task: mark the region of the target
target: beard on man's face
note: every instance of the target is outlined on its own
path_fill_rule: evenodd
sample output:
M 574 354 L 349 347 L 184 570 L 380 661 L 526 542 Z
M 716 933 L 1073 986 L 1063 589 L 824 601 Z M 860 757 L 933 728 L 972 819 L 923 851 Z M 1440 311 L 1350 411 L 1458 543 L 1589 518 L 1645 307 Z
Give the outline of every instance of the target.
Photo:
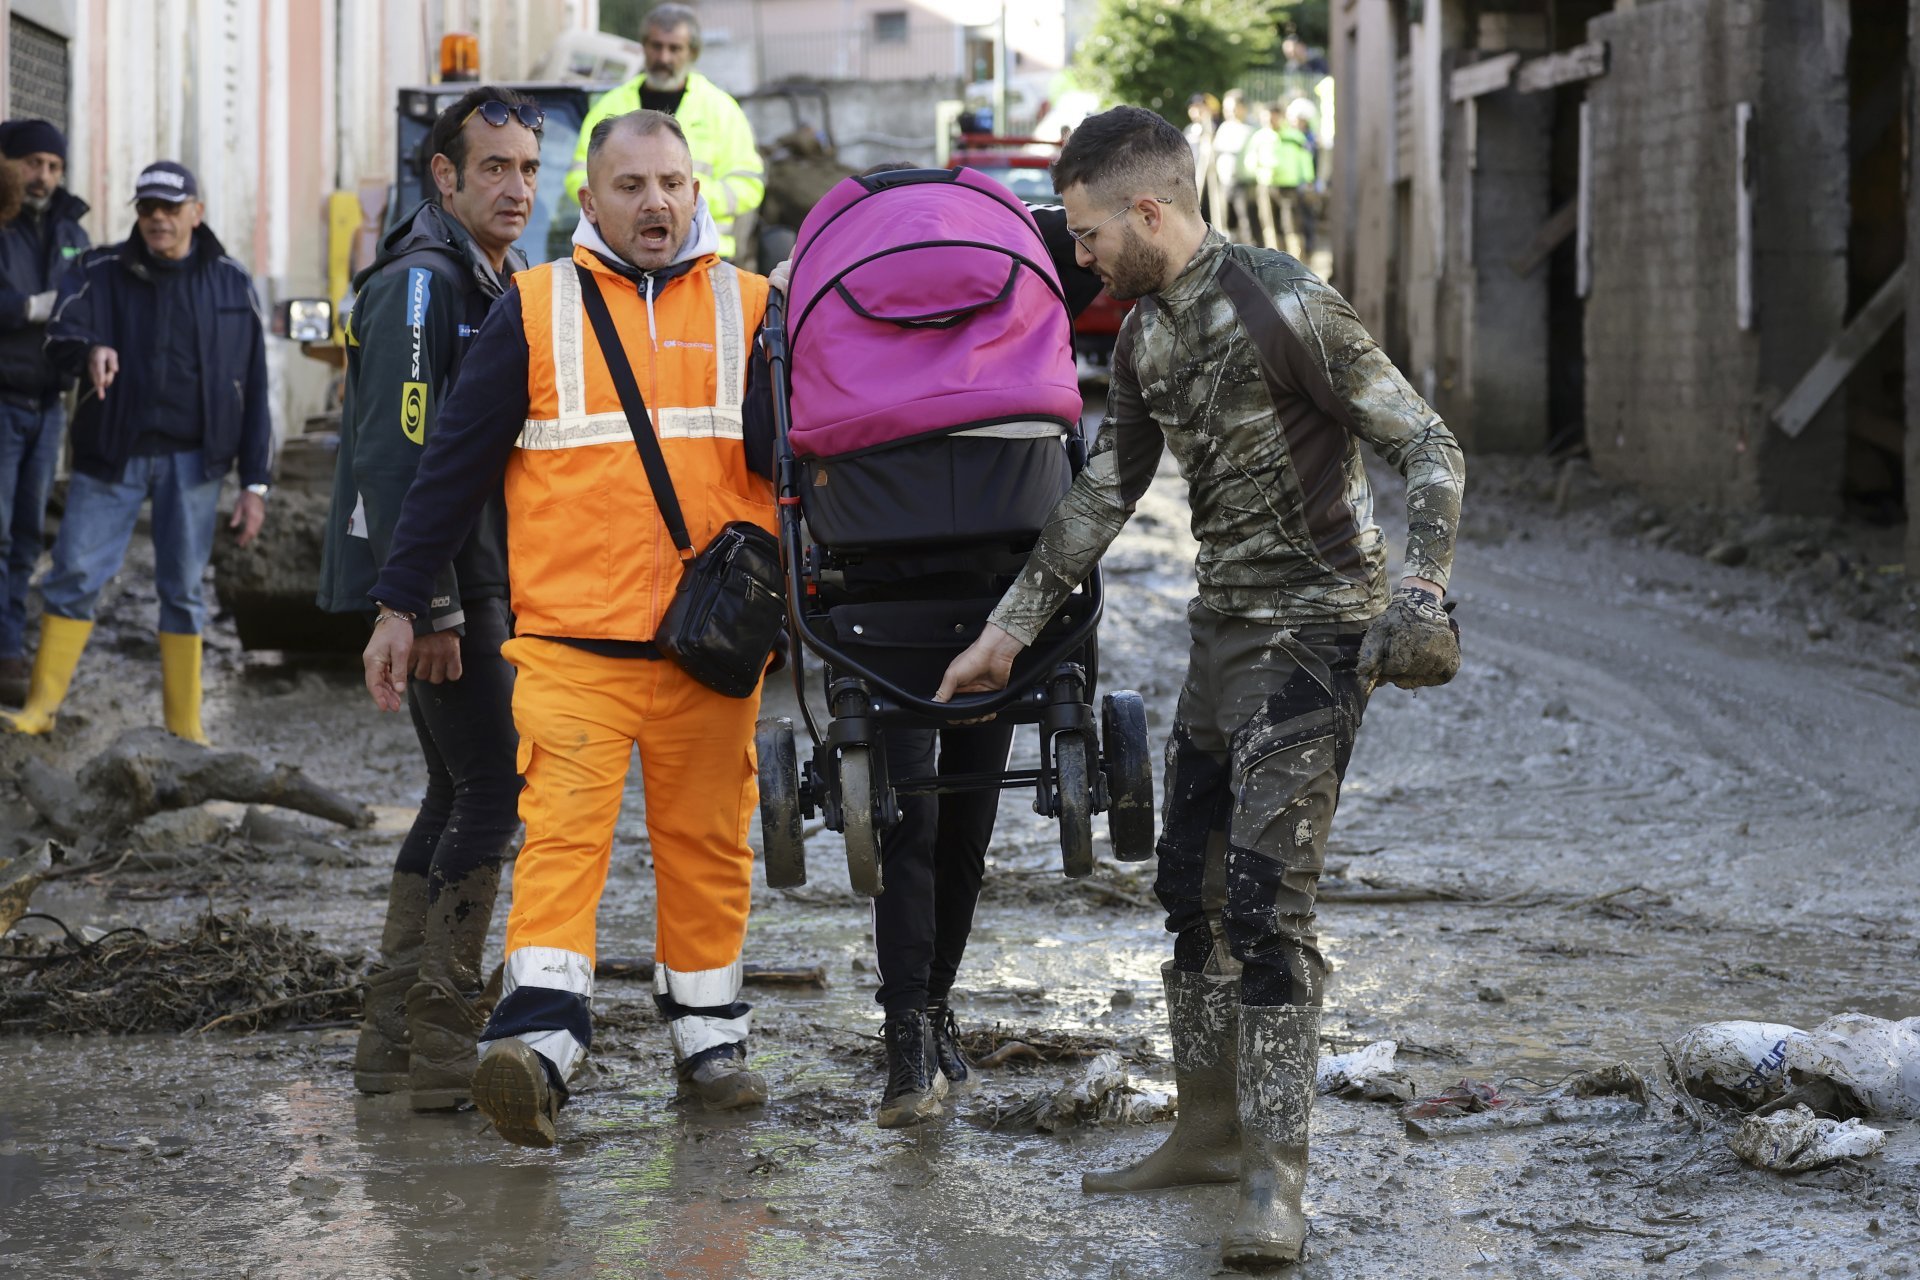
M 1117 300 L 1136 299 L 1157 290 L 1165 277 L 1168 257 L 1165 251 L 1150 244 L 1128 226 L 1122 230 L 1123 245 L 1110 261 L 1097 263 L 1097 272 L 1101 277 L 1109 294 Z

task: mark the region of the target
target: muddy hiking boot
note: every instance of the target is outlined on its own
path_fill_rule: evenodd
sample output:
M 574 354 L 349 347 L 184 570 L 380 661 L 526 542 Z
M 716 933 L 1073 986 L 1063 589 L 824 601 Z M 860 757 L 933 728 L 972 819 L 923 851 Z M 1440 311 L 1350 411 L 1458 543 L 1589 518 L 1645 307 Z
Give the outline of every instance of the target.
M 1231 1269 L 1258 1270 L 1290 1264 L 1301 1259 L 1309 1227 L 1300 1205 L 1308 1167 L 1308 1127 L 1316 1086 L 1320 1010 L 1313 1006 L 1243 1006 L 1240 1019 L 1239 1119 L 1242 1132 L 1239 1197 L 1235 1217 L 1223 1240 L 1222 1263 Z
M 1174 1127 L 1161 1147 L 1127 1168 L 1083 1174 L 1082 1185 L 1085 1192 L 1132 1192 L 1191 1185 L 1232 1183 L 1240 1178 L 1241 1129 L 1236 1104 L 1238 1079 L 1239 978 L 1176 970 L 1170 961 L 1162 966 L 1178 1098 Z
M 410 1106 L 417 1111 L 458 1109 L 470 1101 L 472 1076 L 477 1064 L 477 1042 L 491 1003 L 481 990 L 481 959 L 494 908 L 500 874 L 499 867 L 481 867 L 455 883 L 444 885 L 437 899 L 427 908 L 419 977 L 405 998 L 410 1038 L 409 1081 Z
M 418 979 L 428 887 L 424 876 L 395 872 L 390 883 L 389 899 L 380 952 L 381 969 L 369 975 L 353 1069 L 356 1090 L 370 1094 L 385 1094 L 408 1089 L 410 1035 L 405 998 Z
M 935 1067 L 934 1032 L 924 1011 L 909 1010 L 887 1017 L 882 1028 L 888 1066 L 887 1083 L 875 1117 L 878 1127 L 885 1129 L 912 1127 L 941 1114 L 941 1101 L 947 1091 L 947 1078 Z
M 943 1000 L 930 1002 L 926 1014 L 932 1032 L 934 1065 L 947 1082 L 950 1090 L 957 1092 L 970 1090 L 976 1082 L 973 1078 L 971 1065 L 959 1044 L 960 1034 L 956 1017 L 947 1002 Z
M 706 1109 L 716 1111 L 740 1109 L 765 1104 L 768 1094 L 764 1077 L 747 1066 L 745 1044 L 729 1043 L 710 1047 L 675 1065 L 681 1100 L 700 1101 Z
M 557 1113 L 566 1098 L 566 1090 L 556 1079 L 546 1060 L 521 1039 L 504 1039 L 489 1044 L 471 1078 L 471 1097 L 476 1107 L 490 1120 L 502 1138 L 517 1145 L 551 1149 L 557 1142 Z

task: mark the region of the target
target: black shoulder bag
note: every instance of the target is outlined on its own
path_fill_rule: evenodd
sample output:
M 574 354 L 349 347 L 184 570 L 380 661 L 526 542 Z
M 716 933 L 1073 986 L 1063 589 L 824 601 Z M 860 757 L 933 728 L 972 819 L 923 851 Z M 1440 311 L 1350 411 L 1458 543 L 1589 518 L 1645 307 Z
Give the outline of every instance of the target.
M 696 556 L 662 451 L 607 305 L 592 272 L 577 264 L 584 305 L 612 378 L 661 515 L 682 557 L 683 573 L 653 640 L 657 647 L 696 680 L 724 695 L 745 699 L 757 689 L 785 620 L 779 543 L 771 533 L 748 521 L 729 521 Z

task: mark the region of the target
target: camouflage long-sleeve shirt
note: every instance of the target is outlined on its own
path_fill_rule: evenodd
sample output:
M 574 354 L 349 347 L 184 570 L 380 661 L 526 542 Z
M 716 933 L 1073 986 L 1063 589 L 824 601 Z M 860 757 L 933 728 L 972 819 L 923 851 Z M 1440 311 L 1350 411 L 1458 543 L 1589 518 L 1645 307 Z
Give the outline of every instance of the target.
M 1386 606 L 1385 552 L 1358 443 L 1363 439 L 1407 478 L 1409 530 L 1405 572 L 1445 585 L 1450 572 L 1464 476 L 1463 457 L 1451 432 L 1380 350 L 1344 299 L 1288 255 L 1229 243 L 1211 230 L 1190 264 L 1167 290 L 1141 299 L 1118 334 L 1106 415 L 1085 467 L 1055 510 L 1022 573 L 990 618 L 1024 644 L 1031 640 L 1109 546 L 1155 475 L 1163 445 L 1169 445 L 1189 486 L 1200 601 L 1225 615 L 1289 625 L 1370 620 Z

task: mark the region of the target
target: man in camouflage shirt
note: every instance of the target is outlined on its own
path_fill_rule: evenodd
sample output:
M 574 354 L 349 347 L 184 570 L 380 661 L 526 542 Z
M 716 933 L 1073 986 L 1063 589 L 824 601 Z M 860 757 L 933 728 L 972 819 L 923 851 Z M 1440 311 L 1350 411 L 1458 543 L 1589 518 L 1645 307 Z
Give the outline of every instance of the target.
M 1344 299 L 1287 254 L 1232 244 L 1201 221 L 1190 153 L 1182 135 L 1154 113 L 1124 106 L 1093 117 L 1076 129 L 1052 170 L 1080 255 L 1116 297 L 1140 299 L 1117 338 L 1107 413 L 1089 458 L 979 640 L 951 664 L 938 697 L 1005 687 L 1012 661 L 1101 557 L 1150 483 L 1167 444 L 1188 483 L 1198 555 L 1189 673 L 1168 745 L 1157 894 L 1167 911 L 1175 954 L 1163 970 L 1182 1107 L 1169 1141 L 1134 1167 L 1084 1177 L 1087 1191 L 1129 1191 L 1206 1182 L 1239 1182 L 1241 1204 L 1222 1248 L 1227 1265 L 1268 1266 L 1297 1260 L 1307 1231 L 1300 1207 L 1326 965 L 1315 936 L 1314 898 L 1339 789 L 1369 691 L 1382 680 L 1408 687 L 1446 682 L 1459 666 L 1457 635 L 1440 604 L 1450 572 L 1464 473 L 1453 435 L 1376 346 Z M 1364 440 L 1408 480 L 1407 576 L 1389 598 L 1383 545 L 1358 444 Z

